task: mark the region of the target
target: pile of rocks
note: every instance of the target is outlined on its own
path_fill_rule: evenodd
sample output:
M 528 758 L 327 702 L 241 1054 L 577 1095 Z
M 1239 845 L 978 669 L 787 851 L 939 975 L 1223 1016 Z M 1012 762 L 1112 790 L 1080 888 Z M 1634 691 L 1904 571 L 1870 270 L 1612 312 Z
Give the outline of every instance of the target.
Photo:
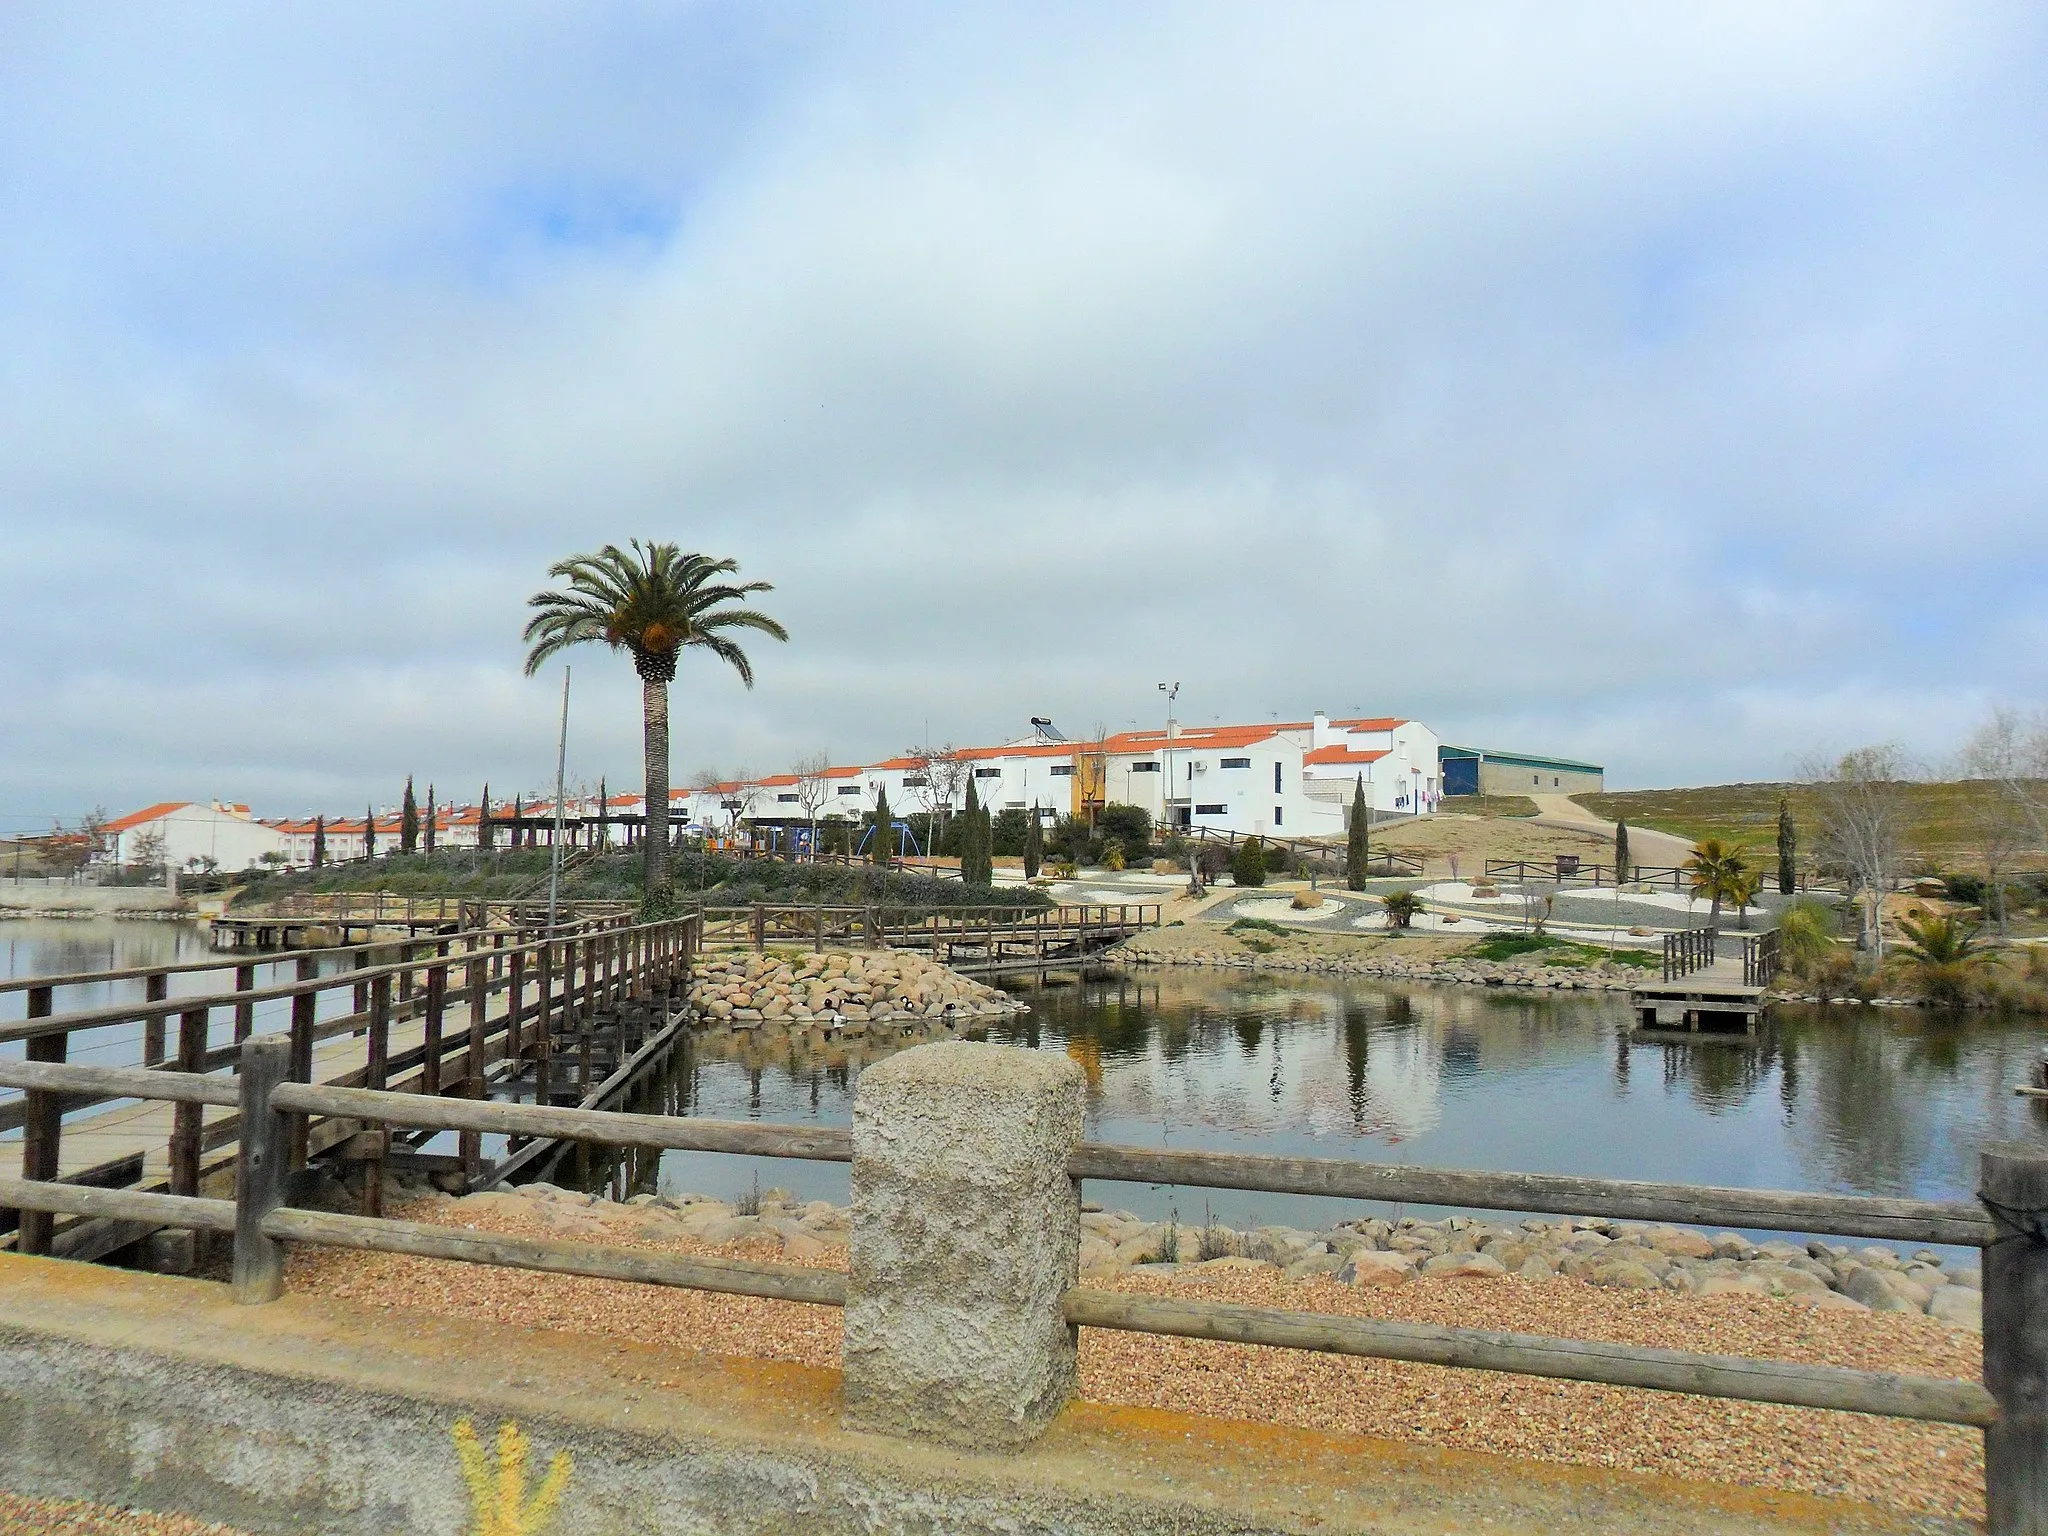
M 826 951 L 795 959 L 769 954 L 706 955 L 697 958 L 689 1002 L 701 1021 L 735 1026 L 773 1022 L 836 1025 L 988 1017 L 1023 1011 L 1024 1005 L 1001 992 L 959 974 L 925 956 L 907 951 Z
M 1615 1289 L 1661 1289 L 1695 1295 L 1747 1293 L 1785 1297 L 1843 1309 L 1925 1313 L 1958 1327 L 1981 1328 L 1980 1276 L 1976 1269 L 1951 1266 L 1929 1249 L 1902 1257 L 1887 1247 L 1776 1240 L 1758 1244 L 1733 1233 L 1707 1234 L 1694 1229 L 1599 1219 L 1527 1220 L 1517 1225 L 1491 1224 L 1460 1215 L 1437 1222 L 1365 1220 L 1314 1233 L 1283 1227 L 1263 1227 L 1251 1232 L 1152 1223 L 1125 1212 L 1084 1211 L 1081 1263 L 1085 1272 L 1172 1261 L 1179 1268 L 1238 1268 L 1269 1265 L 1296 1277 L 1327 1275 L 1356 1286 L 1402 1284 L 1418 1276 L 1545 1279 L 1559 1274 Z

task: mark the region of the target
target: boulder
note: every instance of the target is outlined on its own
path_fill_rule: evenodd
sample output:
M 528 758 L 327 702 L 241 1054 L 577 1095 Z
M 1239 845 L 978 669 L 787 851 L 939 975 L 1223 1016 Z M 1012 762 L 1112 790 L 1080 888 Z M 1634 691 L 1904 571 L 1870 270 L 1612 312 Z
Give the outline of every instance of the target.
M 1508 1271 L 1500 1261 L 1482 1253 L 1467 1251 L 1446 1253 L 1431 1259 L 1422 1266 L 1423 1273 L 1436 1277 L 1450 1279 L 1479 1278 L 1498 1278 L 1506 1275 Z
M 1698 1280 L 1695 1294 L 1705 1297 L 1736 1294 L 1751 1295 L 1767 1295 L 1771 1293 L 1768 1283 L 1760 1276 L 1744 1273 L 1740 1274 L 1710 1274 Z
M 1609 1288 L 1645 1290 L 1661 1288 L 1663 1283 L 1660 1275 L 1645 1265 L 1634 1261 L 1624 1259 L 1604 1261 L 1593 1266 L 1584 1276 L 1591 1284 Z
M 1344 1283 L 1362 1286 L 1379 1286 L 1405 1283 L 1414 1276 L 1417 1261 L 1410 1255 L 1386 1250 L 1360 1249 L 1353 1252 L 1337 1271 L 1337 1279 Z
M 1656 1251 L 1672 1258 L 1710 1259 L 1716 1256 L 1716 1246 L 1714 1242 L 1698 1232 L 1674 1227 L 1657 1227 L 1644 1234 L 1644 1240 Z
M 1920 1312 L 1925 1311 L 1932 1293 L 1901 1275 L 1881 1268 L 1863 1267 L 1850 1274 L 1843 1286 L 1843 1293 L 1877 1312 Z
M 1982 1298 L 1979 1289 L 1950 1284 L 1934 1289 L 1926 1308 L 1927 1314 L 1943 1323 L 1982 1333 Z

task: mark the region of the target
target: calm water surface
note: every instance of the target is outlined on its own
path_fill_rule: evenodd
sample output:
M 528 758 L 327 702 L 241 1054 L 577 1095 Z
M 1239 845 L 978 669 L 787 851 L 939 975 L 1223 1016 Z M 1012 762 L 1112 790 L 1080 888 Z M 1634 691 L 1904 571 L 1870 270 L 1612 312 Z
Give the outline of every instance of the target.
M 1989 1140 L 2048 1136 L 2048 1117 L 2013 1095 L 2045 1035 L 2036 1023 L 1901 1010 L 1781 1008 L 1759 1041 L 1694 1044 L 1632 1041 L 1623 1001 L 1584 996 L 1545 1000 L 1463 988 L 1395 988 L 1359 981 L 1173 970 L 1012 982 L 1033 1010 L 988 1038 L 1070 1054 L 1088 1074 L 1087 1136 L 1109 1142 L 1819 1191 L 1968 1198 L 1977 1148 Z M 846 1124 L 862 1047 L 828 1048 L 730 1035 L 700 1037 L 681 1068 L 683 1110 L 713 1117 Z M 1235 1226 L 1270 1220 L 1306 1225 L 1365 1213 L 1360 1202 L 1124 1185 L 1091 1186 L 1088 1195 L 1112 1206 L 1199 1221 L 1205 1208 Z M 845 1168 L 669 1153 L 661 1168 L 664 1188 L 730 1194 L 755 1178 L 813 1197 L 845 1199 Z
M 1622 1001 L 1586 995 L 1546 1000 L 1473 989 L 1390 987 L 1363 981 L 1173 969 L 1015 980 L 1008 984 L 1033 1010 L 994 1029 L 989 1039 L 1069 1054 L 1088 1075 L 1087 1135 L 1110 1142 L 1823 1191 L 1968 1198 L 1977 1148 L 1994 1139 L 2048 1137 L 2048 1115 L 2013 1094 L 2048 1034 L 2034 1021 L 1904 1010 L 1779 1008 L 1760 1040 L 1701 1044 L 1632 1042 Z M 679 1057 L 670 1096 L 681 1112 L 723 1118 L 845 1125 L 859 1068 L 883 1049 L 735 1033 L 699 1036 Z M 211 953 L 201 927 L 178 923 L 0 921 L 0 973 L 10 977 L 204 959 Z M 1220 1222 L 1318 1224 L 1365 1210 L 1358 1202 L 1106 1184 L 1087 1192 L 1108 1205 L 1199 1221 L 1206 1206 Z M 839 1201 L 847 1197 L 845 1167 L 671 1152 L 659 1167 L 664 1189 L 731 1195 L 754 1182 Z M 129 1026 L 78 1038 L 72 1059 L 121 1063 L 138 1059 L 139 1032 Z M 64 991 L 60 1011 L 141 997 L 136 981 Z M 174 997 L 231 984 L 219 972 L 171 980 Z M 0 1021 L 22 1017 L 25 998 L 0 994 Z M 282 1003 L 264 1009 L 258 1028 L 286 1022 Z M 265 962 L 258 985 L 289 971 Z M 231 1037 L 232 1018 L 221 1009 L 220 1040 Z

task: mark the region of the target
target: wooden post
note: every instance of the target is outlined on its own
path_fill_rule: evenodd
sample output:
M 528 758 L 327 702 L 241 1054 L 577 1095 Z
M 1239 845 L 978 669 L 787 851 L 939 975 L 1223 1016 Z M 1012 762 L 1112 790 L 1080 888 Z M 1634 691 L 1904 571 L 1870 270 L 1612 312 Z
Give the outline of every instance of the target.
M 756 953 L 762 953 L 765 947 L 765 909 L 762 903 L 756 902 L 752 904 L 751 933 L 752 950 Z
M 358 1015 L 365 1013 L 368 1007 L 368 992 L 367 983 L 358 980 L 354 985 L 352 995 L 352 1012 Z M 359 970 L 366 969 L 370 963 L 370 952 L 367 946 L 357 949 L 354 958 L 354 967 Z
M 522 1011 L 525 976 L 525 953 L 516 949 L 509 957 L 507 991 L 506 1018 L 505 1059 L 514 1064 L 514 1071 L 523 1057 L 523 1041 L 520 1016 Z
M 369 1022 L 365 1086 L 373 1090 L 383 1091 L 388 1085 L 389 1036 L 392 1013 L 392 978 L 388 974 L 377 977 L 370 983 Z
M 254 1005 L 250 1003 L 238 1003 L 235 1008 L 234 1038 L 238 1045 L 249 1037 L 253 1029 L 254 1015 Z M 235 968 L 234 989 L 239 992 L 253 991 L 255 982 L 255 965 L 240 965 Z
M 436 964 L 427 970 L 424 1022 L 424 1051 L 420 1092 L 429 1096 L 439 1095 L 442 1085 L 442 1053 L 445 1016 L 447 968 Z
M 823 953 L 825 946 L 825 928 L 826 920 L 823 903 L 818 903 L 814 916 L 814 953 Z
M 400 973 L 398 995 L 400 1003 L 409 1001 L 414 994 L 415 984 L 414 972 L 408 968 Z M 415 946 L 408 940 L 399 946 L 398 955 L 399 963 L 409 967 L 415 956 Z
M 292 996 L 288 1068 L 292 1080 L 309 1083 L 312 1079 L 315 1019 L 317 1007 L 317 992 L 309 987 Z M 310 1157 L 310 1121 L 306 1115 L 289 1116 L 289 1167 L 294 1170 L 305 1167 Z M 303 983 L 312 980 L 317 972 L 317 960 L 301 956 L 296 965 L 298 979 Z
M 236 1226 L 233 1265 L 233 1296 L 238 1304 L 263 1304 L 279 1298 L 283 1288 L 283 1249 L 261 1231 L 263 1219 L 284 1203 L 285 1181 L 290 1165 L 288 1144 L 295 1135 L 270 1108 L 270 1094 L 291 1072 L 293 1043 L 275 1036 L 254 1037 L 243 1043 L 240 1070 L 240 1115 L 236 1186 Z M 303 1125 L 303 1117 L 292 1117 L 295 1123 Z
M 165 1014 L 155 1013 L 146 1018 L 144 1024 L 143 1064 L 147 1068 L 161 1066 L 166 1060 L 166 1029 Z M 167 996 L 168 976 L 161 971 L 145 977 L 145 998 L 148 1003 L 162 1002 Z
M 864 948 L 871 949 L 879 947 L 880 937 L 876 909 L 870 905 L 863 908 L 863 922 Z
M 62 1096 L 54 1091 L 30 1090 L 26 1095 L 21 1178 L 31 1181 L 54 1181 L 59 1177 L 62 1121 Z M 18 1216 L 17 1250 L 26 1255 L 45 1255 L 50 1252 L 54 1220 L 54 1213 L 23 1211 Z M 68 1035 L 63 1032 L 32 1037 L 24 1043 L 26 1059 L 32 1062 L 64 1063 L 68 1052 Z M 49 1017 L 53 1010 L 53 989 L 46 986 L 29 988 L 26 1010 L 30 1018 Z
M 169 1151 L 169 1193 L 189 1197 L 198 1195 L 203 1115 L 204 1106 L 194 1103 L 178 1103 L 173 1106 L 173 1127 Z M 179 1019 L 177 1071 L 196 1075 L 205 1072 L 209 1011 L 203 1007 L 182 1012 Z
M 544 942 L 539 952 L 537 1012 L 535 1042 L 536 1081 L 535 1102 L 546 1108 L 551 1102 L 551 1014 L 555 943 Z
M 486 1096 L 485 1062 L 487 987 L 487 962 L 480 958 L 472 958 L 466 968 L 470 1022 L 465 1081 L 468 1097 L 479 1100 Z M 474 1131 L 461 1132 L 459 1147 L 466 1178 L 474 1182 L 481 1170 L 481 1134 Z
M 1979 1195 L 1995 1225 L 1997 1236 L 1983 1251 L 1983 1380 L 2002 1410 L 1999 1421 L 1986 1429 L 1987 1536 L 2048 1536 L 2048 1229 L 2048 1150 L 2024 1141 L 1987 1146 L 1980 1153 Z

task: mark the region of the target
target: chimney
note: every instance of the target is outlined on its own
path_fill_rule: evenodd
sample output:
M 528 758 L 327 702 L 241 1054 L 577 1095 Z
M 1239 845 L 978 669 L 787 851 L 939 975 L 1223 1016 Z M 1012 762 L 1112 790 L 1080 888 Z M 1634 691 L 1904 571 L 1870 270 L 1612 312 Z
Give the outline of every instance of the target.
M 1332 739 L 1328 717 L 1325 712 L 1319 710 L 1314 713 L 1312 725 L 1312 749 L 1320 749 L 1328 745 Z

